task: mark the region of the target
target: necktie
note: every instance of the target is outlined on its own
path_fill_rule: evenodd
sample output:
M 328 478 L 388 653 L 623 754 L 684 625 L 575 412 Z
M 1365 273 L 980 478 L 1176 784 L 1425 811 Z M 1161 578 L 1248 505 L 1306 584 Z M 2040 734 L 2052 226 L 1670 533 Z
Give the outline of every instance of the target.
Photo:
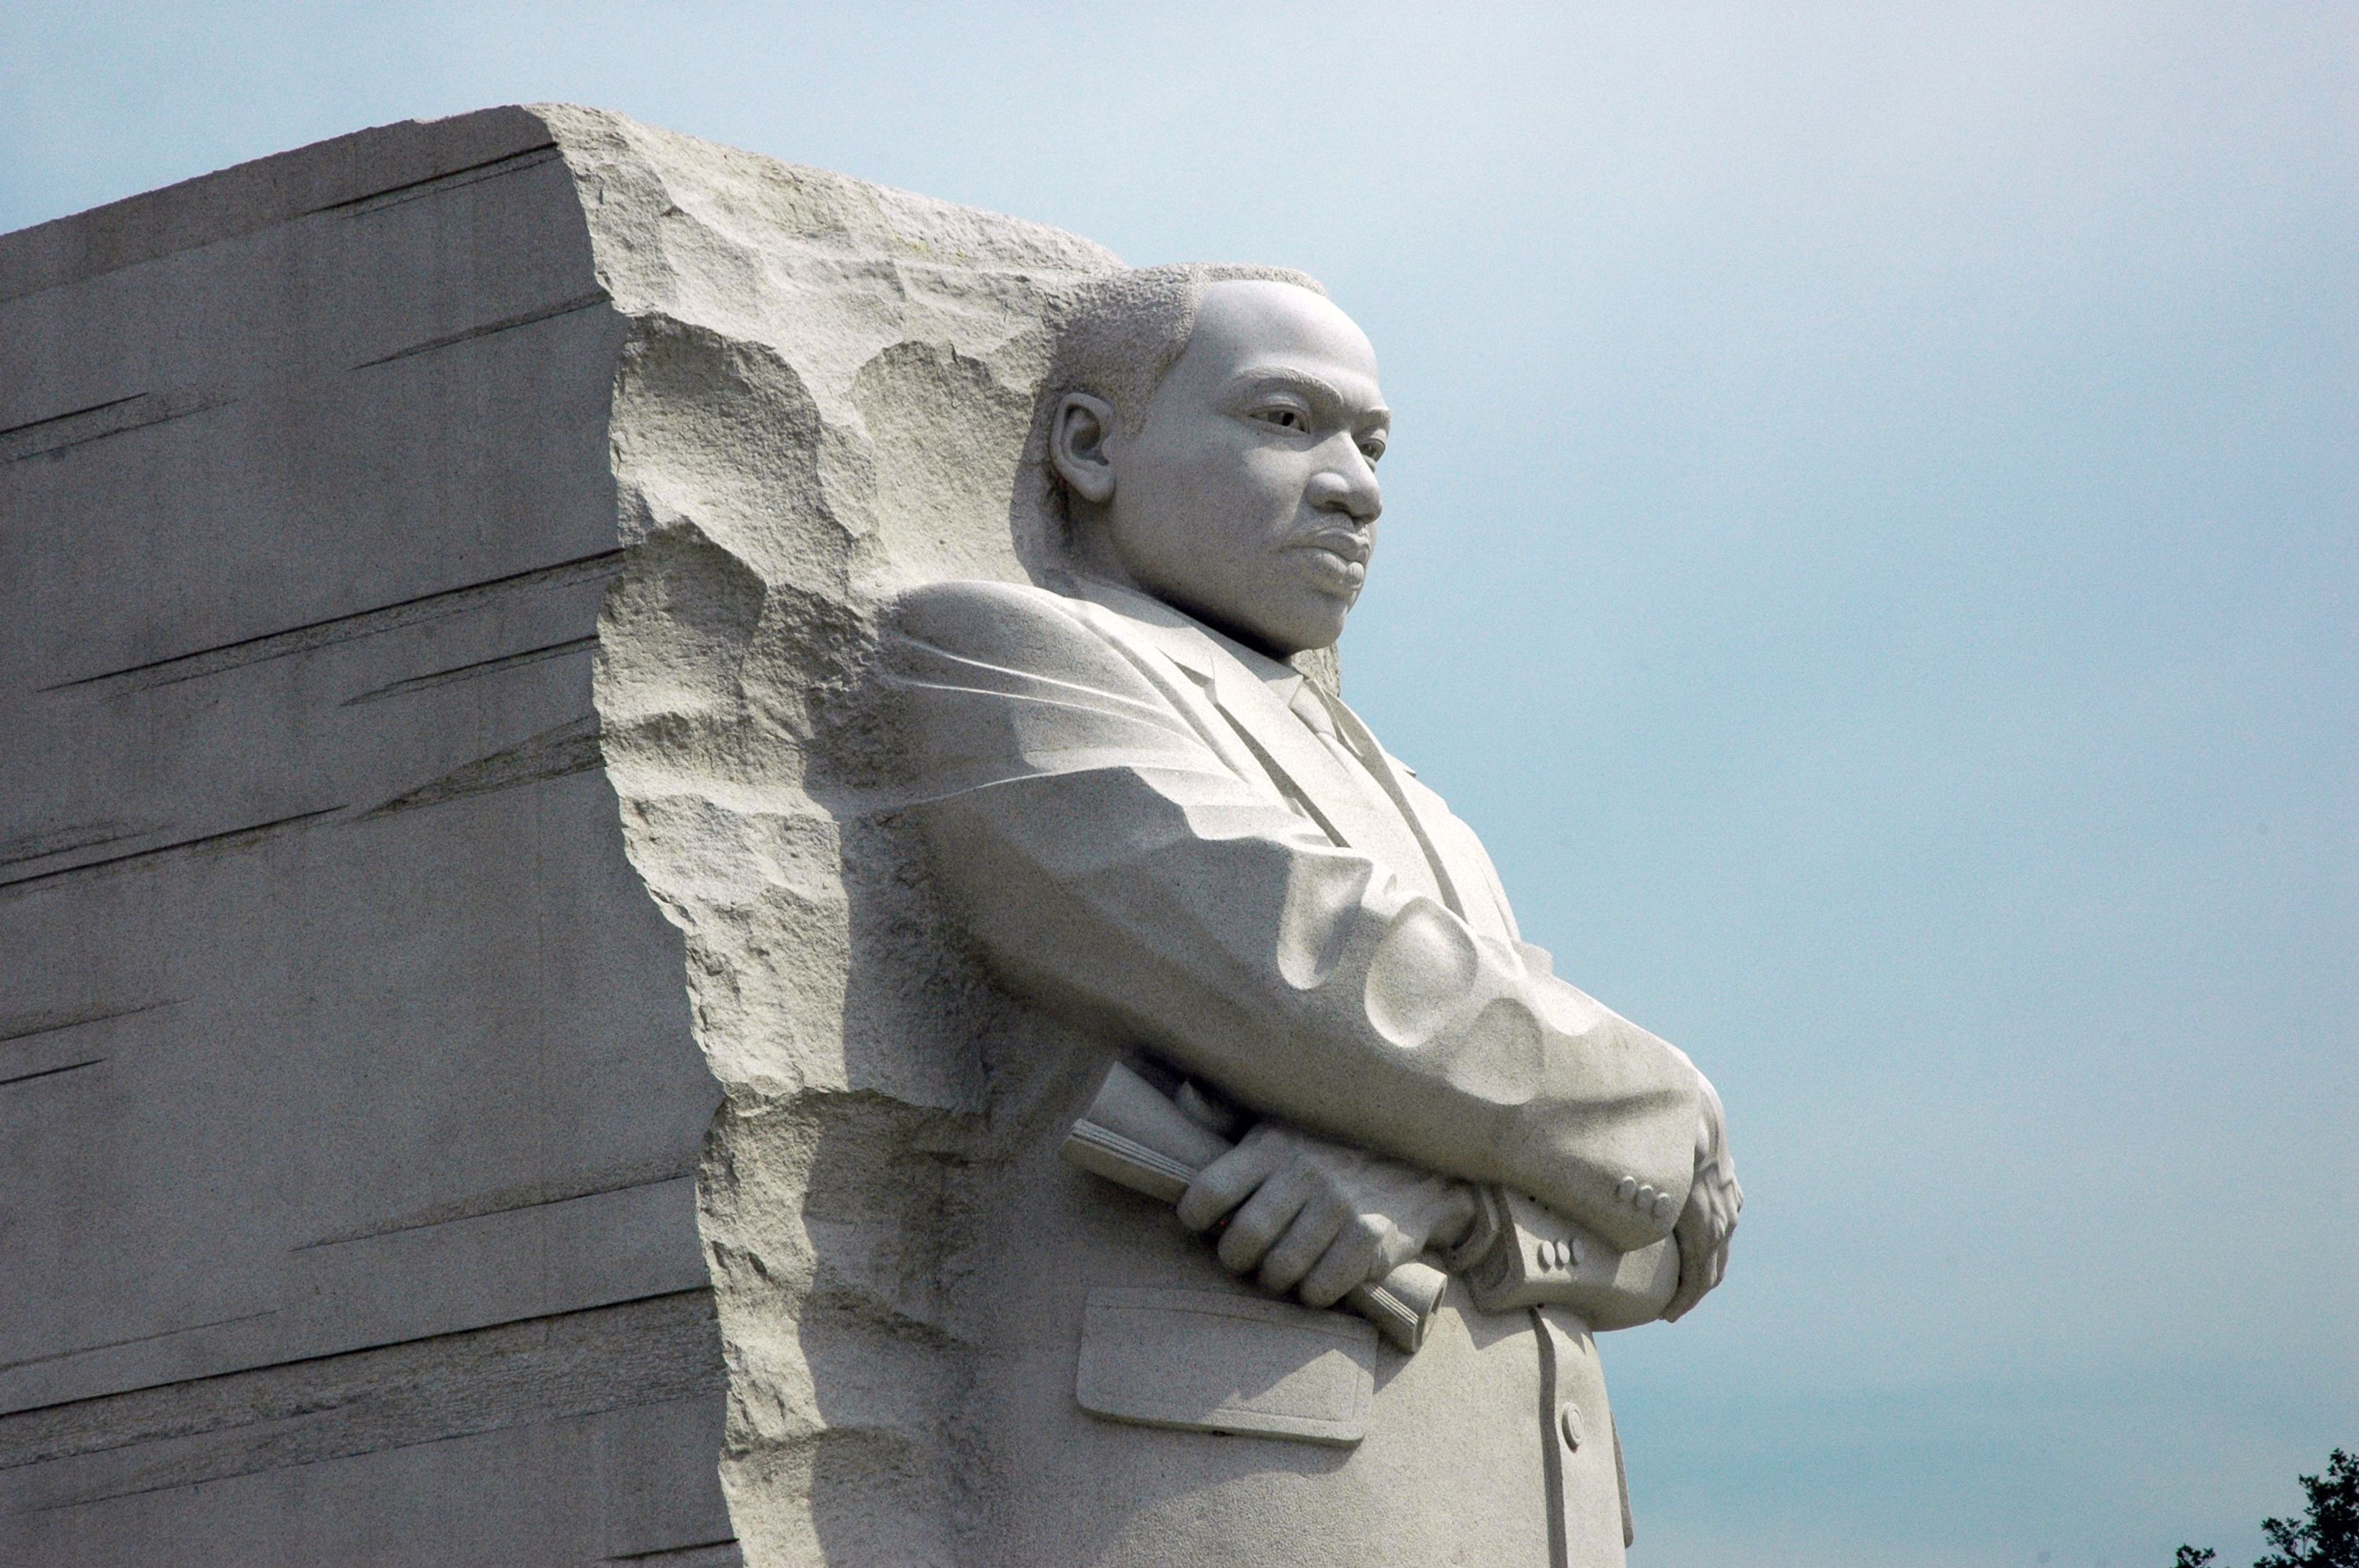
M 1375 779 L 1368 764 L 1342 738 L 1332 716 L 1310 682 L 1306 678 L 1299 683 L 1288 704 L 1358 785 L 1377 785 L 1375 792 L 1389 808 L 1393 805 Z
M 1307 678 L 1299 683 L 1288 701 L 1290 708 L 1318 738 L 1375 808 L 1406 828 L 1428 864 L 1445 904 L 1463 916 L 1464 908 L 1441 860 L 1381 760 L 1363 754 L 1342 732 L 1323 697 Z

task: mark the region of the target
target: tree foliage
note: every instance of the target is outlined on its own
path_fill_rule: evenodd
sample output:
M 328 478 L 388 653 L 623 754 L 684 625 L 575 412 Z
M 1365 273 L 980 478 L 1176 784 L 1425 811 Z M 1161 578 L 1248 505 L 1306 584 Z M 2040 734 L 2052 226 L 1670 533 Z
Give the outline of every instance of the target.
M 2309 1507 L 2306 1517 L 2297 1519 L 2266 1519 L 2262 1526 L 2273 1552 L 2258 1560 L 2253 1568 L 2359 1568 L 2359 1459 L 2337 1447 L 2331 1452 L 2329 1464 L 2322 1475 L 2299 1476 Z M 2179 1547 L 2172 1568 L 2205 1568 L 2217 1555 L 2212 1548 Z
M 2359 1459 L 2338 1448 L 2332 1451 L 2324 1475 L 2299 1476 L 2309 1507 L 2308 1517 L 2298 1520 L 2269 1518 L 2262 1525 L 2274 1552 L 2256 1562 L 2254 1568 L 2359 1568 Z

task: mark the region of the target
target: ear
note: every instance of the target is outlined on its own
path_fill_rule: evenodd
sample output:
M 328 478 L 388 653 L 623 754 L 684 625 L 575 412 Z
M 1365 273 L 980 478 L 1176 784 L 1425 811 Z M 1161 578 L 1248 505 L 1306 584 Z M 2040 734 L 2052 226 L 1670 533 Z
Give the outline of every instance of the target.
M 1069 393 L 1060 401 L 1049 434 L 1049 458 L 1063 483 L 1074 495 L 1094 505 L 1103 505 L 1115 492 L 1115 472 L 1106 442 L 1115 427 L 1114 407 L 1105 400 L 1085 393 Z

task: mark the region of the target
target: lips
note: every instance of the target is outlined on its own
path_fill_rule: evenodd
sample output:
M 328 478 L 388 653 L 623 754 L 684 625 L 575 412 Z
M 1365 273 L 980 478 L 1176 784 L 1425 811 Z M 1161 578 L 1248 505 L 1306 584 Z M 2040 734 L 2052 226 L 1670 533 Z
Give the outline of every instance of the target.
M 1336 556 L 1348 563 L 1365 567 L 1372 556 L 1373 541 L 1365 533 L 1354 530 L 1328 528 L 1305 536 L 1296 543 L 1298 547 L 1324 551 Z
M 1364 583 L 1371 549 L 1370 542 L 1357 535 L 1322 535 L 1290 546 L 1291 550 L 1302 557 L 1313 574 L 1323 580 L 1322 584 L 1337 591 L 1355 594 Z

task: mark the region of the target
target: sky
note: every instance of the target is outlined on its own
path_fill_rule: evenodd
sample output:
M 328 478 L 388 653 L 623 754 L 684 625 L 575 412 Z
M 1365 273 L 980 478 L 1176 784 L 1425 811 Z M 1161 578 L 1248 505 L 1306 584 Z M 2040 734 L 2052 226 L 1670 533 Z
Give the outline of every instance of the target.
M 1373 337 L 1396 420 L 1376 565 L 1344 644 L 1347 697 L 1486 839 L 1527 929 L 1575 983 L 1689 1050 L 1723 1089 L 1748 1201 L 1729 1282 L 1689 1319 L 1604 1341 L 1639 1530 L 1634 1568 L 2159 1566 L 2186 1540 L 2245 1564 L 2334 1444 L 2359 1450 L 2359 11 L 2345 4 L 1494 5 L 961 5 L 11 3 L 0 9 L 0 231 L 372 124 L 518 101 L 579 101 L 774 156 L 1058 224 L 1141 262 L 1251 259 L 1312 271 Z

